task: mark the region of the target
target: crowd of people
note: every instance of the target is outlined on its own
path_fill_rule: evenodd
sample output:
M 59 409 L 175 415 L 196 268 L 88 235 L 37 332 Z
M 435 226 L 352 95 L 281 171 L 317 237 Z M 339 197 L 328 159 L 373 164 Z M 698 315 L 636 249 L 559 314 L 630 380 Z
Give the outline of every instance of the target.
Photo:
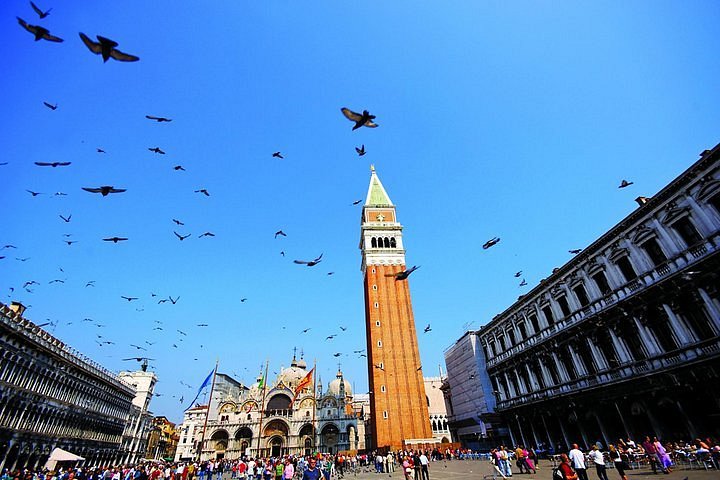
M 563 452 L 555 455 L 561 448 L 538 451 L 532 447 L 526 448 L 520 445 L 513 450 L 504 446 L 491 450 L 491 460 L 497 473 L 504 478 L 512 477 L 515 465 L 515 473 L 524 473 L 533 474 L 537 472 L 540 456 L 553 460 L 553 480 L 589 480 L 587 470 L 593 467 L 599 480 L 609 480 L 607 472 L 608 467 L 614 469 L 621 480 L 628 480 L 626 471 L 638 468 L 650 468 L 653 474 L 670 473 L 677 464 L 684 464 L 691 468 L 694 461 L 699 468 L 706 466 L 720 470 L 720 441 L 710 438 L 702 439 L 698 438 L 691 442 L 660 442 L 657 437 L 647 437 L 641 442 L 620 439 L 614 444 L 609 444 L 606 449 L 600 441 L 592 445 L 584 452 L 576 443 L 567 453 Z

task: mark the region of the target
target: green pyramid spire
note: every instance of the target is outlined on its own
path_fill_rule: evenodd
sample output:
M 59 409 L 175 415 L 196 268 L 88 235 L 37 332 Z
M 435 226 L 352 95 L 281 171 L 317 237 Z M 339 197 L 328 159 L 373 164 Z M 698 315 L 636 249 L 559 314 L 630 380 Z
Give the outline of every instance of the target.
M 391 206 L 393 205 L 388 195 L 378 177 L 375 171 L 374 165 L 371 165 L 371 178 L 365 203 L 365 206 Z

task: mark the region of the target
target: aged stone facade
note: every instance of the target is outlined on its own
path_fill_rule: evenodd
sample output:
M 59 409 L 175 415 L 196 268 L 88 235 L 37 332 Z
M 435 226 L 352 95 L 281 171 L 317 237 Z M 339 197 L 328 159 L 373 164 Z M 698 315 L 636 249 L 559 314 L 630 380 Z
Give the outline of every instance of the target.
M 720 409 L 720 146 L 704 151 L 697 162 L 650 199 L 639 197 L 639 208 L 477 332 L 487 360 L 487 368 L 497 400 L 497 407 L 510 429 L 509 438 L 513 443 L 559 445 L 562 449 L 574 442 L 587 445 L 599 440 L 606 445 L 619 437 L 634 438 L 656 435 L 663 440 L 720 434 L 720 418 L 713 413 Z
M 295 391 L 299 383 L 309 373 L 306 363 L 293 357 L 290 367 L 283 369 L 274 381 L 270 382 L 263 389 L 261 376 L 250 388 L 224 374 L 217 374 L 209 407 L 207 426 L 202 447 L 202 459 L 217 458 L 235 459 L 244 455 L 253 456 L 274 456 L 288 454 L 309 454 L 314 451 L 333 453 L 364 448 L 364 438 L 358 428 L 359 419 L 354 410 L 351 386 L 340 371 L 324 393 L 320 380 L 316 392 L 312 384 L 302 390 L 294 401 Z M 177 458 L 195 458 L 201 441 L 205 410 L 200 407 L 186 411 L 186 421 L 179 428 L 181 435 Z M 195 442 L 192 448 L 188 448 L 188 438 Z
M 88 465 L 107 465 L 118 461 L 118 453 L 126 420 L 136 391 L 112 373 L 81 354 L 22 316 L 24 309 L 19 303 L 9 307 L 0 303 L 0 469 L 43 466 L 53 448 L 58 447 L 84 457 Z
M 405 445 L 434 443 L 421 367 L 417 336 L 410 295 L 408 279 L 399 279 L 395 276 L 406 269 L 401 224 L 397 221 L 395 209 L 373 168 L 367 196 L 362 212 L 360 248 L 362 252 L 362 269 L 364 280 L 366 329 L 371 410 L 371 433 L 375 447 L 388 447 L 399 449 Z

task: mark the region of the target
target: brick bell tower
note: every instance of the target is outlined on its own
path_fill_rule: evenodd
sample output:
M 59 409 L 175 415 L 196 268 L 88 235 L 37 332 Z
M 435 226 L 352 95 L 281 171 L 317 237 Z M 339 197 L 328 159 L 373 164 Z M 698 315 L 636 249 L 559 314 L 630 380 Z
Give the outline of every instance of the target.
M 374 447 L 390 447 L 395 450 L 402 448 L 404 442 L 409 445 L 416 443 L 433 443 L 432 434 L 421 364 L 408 280 L 396 280 L 395 274 L 406 269 L 402 235 L 402 225 L 397 221 L 395 208 L 388 196 L 373 167 L 371 167 L 371 179 L 365 203 L 362 211 L 360 248 L 362 252 L 362 270 L 364 277 L 367 349 L 371 412 L 371 425 Z

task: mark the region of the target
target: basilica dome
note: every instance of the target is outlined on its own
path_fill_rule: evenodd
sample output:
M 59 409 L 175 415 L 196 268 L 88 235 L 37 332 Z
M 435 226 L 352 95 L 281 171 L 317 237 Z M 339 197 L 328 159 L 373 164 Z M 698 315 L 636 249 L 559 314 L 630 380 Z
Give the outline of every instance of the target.
M 290 366 L 290 367 L 283 369 L 277 377 L 278 382 L 282 382 L 286 386 L 294 389 L 297 385 L 307 374 L 305 361 L 301 360 L 302 363 L 297 362 L 294 356 Z
M 334 395 L 336 396 L 340 394 L 340 389 L 341 381 L 344 382 L 345 396 L 352 396 L 352 390 L 351 385 L 349 381 L 344 379 L 341 371 L 338 371 L 336 378 L 329 383 L 328 387 L 327 394 Z

